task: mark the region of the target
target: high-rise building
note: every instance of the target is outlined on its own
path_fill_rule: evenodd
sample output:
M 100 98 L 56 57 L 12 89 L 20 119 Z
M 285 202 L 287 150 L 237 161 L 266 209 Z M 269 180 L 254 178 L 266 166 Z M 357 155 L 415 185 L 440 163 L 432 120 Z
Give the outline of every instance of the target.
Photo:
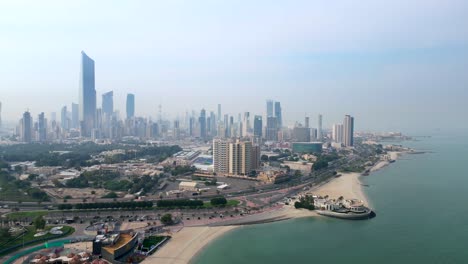
M 267 141 L 277 141 L 278 139 L 278 129 L 277 118 L 275 117 L 267 117 L 267 120 L 266 133 L 265 137 Z
M 343 141 L 344 145 L 348 147 L 354 145 L 354 117 L 350 116 L 351 115 L 346 115 L 344 119 L 343 126 Z
M 262 121 L 262 116 L 258 115 L 255 115 L 254 120 L 254 137 L 258 138 L 262 138 L 262 132 L 263 128 Z
M 173 138 L 176 139 L 180 139 L 180 124 L 179 120 L 175 120 L 174 122 L 173 133 Z
M 32 119 L 31 115 L 29 111 L 26 111 L 23 115 L 23 117 L 20 124 L 21 126 L 20 130 L 21 140 L 23 142 L 29 143 L 32 142 Z
M 274 113 L 275 111 L 275 116 L 277 120 L 277 125 L 278 129 L 281 129 L 283 127 L 282 112 L 281 106 L 280 102 L 275 102 Z
M 216 123 L 217 125 L 215 114 L 212 110 L 210 113 L 210 136 L 214 137 L 215 136 L 217 135 L 217 127 Z
M 274 111 L 273 110 L 274 102 L 271 100 L 267 100 L 266 104 L 267 104 L 266 106 L 267 110 L 267 118 L 269 117 L 273 117 L 274 115 L 273 116 Z
M 332 137 L 333 141 L 339 143 L 343 143 L 343 124 L 334 124 L 332 128 Z
M 43 112 L 38 115 L 38 125 L 37 129 L 38 133 L 38 138 L 37 138 L 39 142 L 45 142 L 47 139 L 47 135 L 46 128 L 47 126 L 44 113 Z
M 114 111 L 113 98 L 113 91 L 109 91 L 109 92 L 103 94 L 102 97 L 102 112 L 107 115 L 110 116 L 112 115 Z
M 205 140 L 207 136 L 206 131 L 207 126 L 206 125 L 206 113 L 205 109 L 202 109 L 200 113 L 199 122 L 200 134 L 200 138 L 203 140 Z
M 310 142 L 310 128 L 305 127 L 301 126 L 295 126 L 293 129 L 293 141 L 298 142 Z
M 259 168 L 260 168 L 261 158 L 261 149 L 259 145 L 252 145 L 251 162 L 251 170 L 255 170 Z
M 68 130 L 69 128 L 68 115 L 67 106 L 63 106 L 61 110 L 61 124 L 60 124 L 62 129 L 64 130 Z
M 305 117 L 305 126 L 306 128 L 310 128 L 309 119 L 310 121 L 309 117 Z
M 79 105 L 74 103 L 72 103 L 72 111 L 71 124 L 72 128 L 76 129 L 79 128 Z
M 214 139 L 213 142 L 213 156 L 214 172 L 218 174 L 218 175 L 227 174 L 229 173 L 229 147 L 230 141 L 223 139 Z
M 318 122 L 317 137 L 318 140 L 322 140 L 322 116 L 320 113 L 318 116 Z
M 249 136 L 249 135 L 251 131 L 250 117 L 250 113 L 245 111 L 242 124 L 242 136 L 245 136 L 243 137 Z
M 89 57 L 82 50 L 81 55 L 81 62 L 79 90 L 79 117 L 81 128 L 81 135 L 85 137 L 90 137 L 92 130 L 95 126 L 96 101 L 95 78 L 95 72 L 94 61 Z
M 317 129 L 315 128 L 311 128 L 310 131 L 310 136 L 312 141 L 318 140 L 317 139 Z
M 218 104 L 217 115 L 217 119 L 219 123 L 221 120 L 221 116 L 222 118 L 221 114 L 222 116 L 221 109 L 221 104 Z
M 135 98 L 134 94 L 127 94 L 126 105 L 126 109 L 127 119 L 130 119 L 134 117 L 135 115 Z
M 248 175 L 253 170 L 257 168 L 259 163 L 260 157 L 259 147 L 257 145 L 255 150 L 250 141 L 245 141 L 215 138 L 213 141 L 213 148 L 214 170 L 218 175 Z M 254 153 L 255 157 L 251 157 Z M 256 164 L 252 164 L 253 161 Z
M 252 170 L 251 162 L 252 160 L 252 143 L 248 141 L 241 141 L 237 140 L 236 142 L 231 142 L 229 145 L 229 174 L 234 175 L 248 175 Z

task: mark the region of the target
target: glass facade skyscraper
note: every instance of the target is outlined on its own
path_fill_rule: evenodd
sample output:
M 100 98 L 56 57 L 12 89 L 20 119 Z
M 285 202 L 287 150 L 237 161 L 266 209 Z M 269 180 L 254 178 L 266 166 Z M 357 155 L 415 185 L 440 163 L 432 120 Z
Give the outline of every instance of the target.
M 126 107 L 127 119 L 133 118 L 135 115 L 135 98 L 134 94 L 127 94 Z
M 96 110 L 96 101 L 95 78 L 95 70 L 94 61 L 90 57 L 89 58 L 83 50 L 81 53 L 81 64 L 79 80 L 79 118 L 81 131 L 81 135 L 85 137 L 90 137 L 91 133 L 95 126 Z
M 103 94 L 102 97 L 102 111 L 103 113 L 109 115 L 107 116 L 111 116 L 114 111 L 113 102 L 113 91 L 109 91 L 109 92 Z

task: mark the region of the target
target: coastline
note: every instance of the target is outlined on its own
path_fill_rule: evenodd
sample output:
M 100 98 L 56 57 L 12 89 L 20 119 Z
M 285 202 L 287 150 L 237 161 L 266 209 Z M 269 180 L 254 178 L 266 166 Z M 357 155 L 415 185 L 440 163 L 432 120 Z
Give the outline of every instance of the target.
M 142 263 L 178 264 L 183 264 L 190 263 L 190 261 L 210 243 L 217 239 L 219 237 L 236 228 L 236 226 L 218 226 L 214 227 L 210 226 L 198 226 L 194 227 L 185 227 L 173 235 L 166 245 L 163 246 L 152 255 L 148 256 Z
M 180 264 L 188 264 L 207 246 L 223 235 L 243 225 L 266 223 L 304 217 L 315 217 L 319 216 L 316 212 L 303 209 L 295 209 L 291 204 L 275 210 L 245 217 L 241 219 L 219 223 L 215 225 L 203 226 L 183 227 L 179 232 L 175 233 L 167 244 L 146 259 L 143 263 Z M 363 185 L 361 181 L 362 173 L 341 173 L 341 176 L 333 178 L 304 192 L 323 196 L 328 195 L 329 197 L 336 198 L 342 196 L 346 198 L 352 198 L 361 200 L 370 208 L 372 208 L 369 200 L 363 189 Z M 387 161 L 378 161 L 370 170 L 371 173 L 382 169 L 391 163 Z M 392 160 L 397 160 L 403 152 L 395 152 L 389 152 Z

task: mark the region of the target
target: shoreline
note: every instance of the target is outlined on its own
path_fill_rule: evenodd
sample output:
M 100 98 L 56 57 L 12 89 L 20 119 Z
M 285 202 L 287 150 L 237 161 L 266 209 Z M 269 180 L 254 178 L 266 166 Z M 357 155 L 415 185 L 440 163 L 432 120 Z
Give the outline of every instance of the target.
M 206 226 L 200 226 L 184 227 L 174 234 L 168 243 L 161 248 L 142 262 L 143 263 L 180 264 L 188 264 L 208 246 L 222 236 L 244 225 L 259 224 L 305 217 L 316 217 L 320 216 L 316 212 L 303 209 L 295 209 L 292 204 L 278 209 L 253 215 L 246 216 L 245 218 L 217 223 Z M 363 177 L 361 173 L 341 173 L 341 176 L 333 178 L 302 193 L 312 193 L 316 195 L 328 196 L 334 198 L 342 196 L 346 198 L 352 198 L 362 200 L 368 207 L 372 209 L 369 199 L 365 193 L 361 179 Z M 391 164 L 389 161 L 379 161 L 370 168 L 371 173 L 381 170 Z M 389 152 L 392 160 L 397 160 L 404 152 L 395 152 Z

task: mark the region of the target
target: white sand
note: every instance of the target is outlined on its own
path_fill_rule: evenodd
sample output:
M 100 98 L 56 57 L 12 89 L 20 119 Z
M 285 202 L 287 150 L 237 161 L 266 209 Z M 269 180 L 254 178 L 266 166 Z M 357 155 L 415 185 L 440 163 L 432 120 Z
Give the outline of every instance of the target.
M 171 240 L 152 255 L 146 259 L 141 263 L 175 264 L 182 264 L 189 263 L 190 260 L 209 243 L 225 233 L 237 227 L 231 226 L 210 227 L 204 226 L 206 227 L 185 227 L 177 233 L 173 234 Z
M 331 198 L 337 198 L 342 196 L 346 199 L 357 199 L 361 200 L 368 205 L 368 200 L 363 191 L 361 183 L 359 179 L 360 175 L 359 173 L 342 173 L 341 177 L 337 177 L 328 182 L 316 187 L 309 191 L 310 192 L 316 195 L 324 196 L 327 195 Z

